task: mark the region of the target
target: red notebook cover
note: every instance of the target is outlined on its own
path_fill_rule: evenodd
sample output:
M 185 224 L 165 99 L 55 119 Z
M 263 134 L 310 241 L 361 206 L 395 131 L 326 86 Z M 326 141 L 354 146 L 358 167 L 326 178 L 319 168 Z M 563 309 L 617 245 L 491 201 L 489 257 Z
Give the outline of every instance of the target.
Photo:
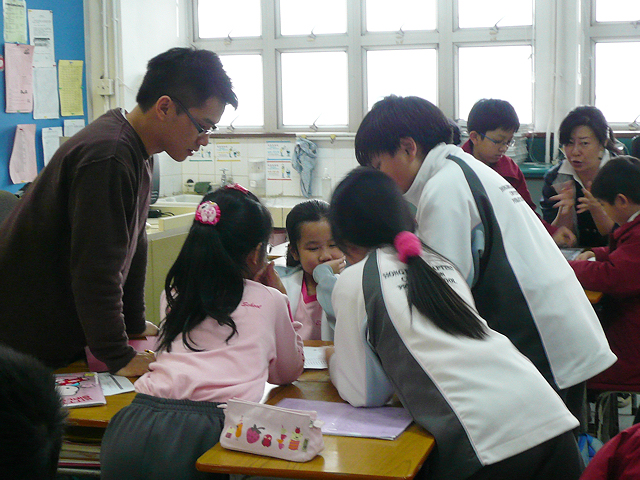
M 136 351 L 141 352 L 147 350 L 155 351 L 159 337 L 155 336 L 147 336 L 149 337 L 137 339 L 130 339 L 128 342 Z M 108 371 L 107 365 L 97 359 L 90 351 L 89 347 L 85 347 L 86 356 L 89 369 L 93 372 L 104 372 Z

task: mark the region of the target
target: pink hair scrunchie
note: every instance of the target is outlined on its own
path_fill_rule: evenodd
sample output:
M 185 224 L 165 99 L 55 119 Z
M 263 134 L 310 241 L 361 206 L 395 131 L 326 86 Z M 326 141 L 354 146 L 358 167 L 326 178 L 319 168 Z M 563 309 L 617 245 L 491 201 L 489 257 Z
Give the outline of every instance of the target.
M 419 238 L 413 233 L 408 231 L 404 231 L 397 234 L 394 240 L 394 246 L 398 253 L 398 257 L 401 262 L 406 263 L 409 258 L 416 256 L 420 256 L 422 252 L 422 244 Z
M 197 208 L 195 215 L 195 220 L 203 224 L 210 225 L 216 225 L 220 219 L 220 208 L 215 202 L 211 201 L 205 201 L 200 204 Z

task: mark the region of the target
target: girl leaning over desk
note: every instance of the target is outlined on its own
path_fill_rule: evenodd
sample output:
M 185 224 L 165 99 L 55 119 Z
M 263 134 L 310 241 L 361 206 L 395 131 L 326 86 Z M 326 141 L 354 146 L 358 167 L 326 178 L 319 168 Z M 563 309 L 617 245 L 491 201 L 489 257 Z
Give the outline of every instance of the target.
M 422 244 L 414 234 L 414 220 L 393 181 L 383 173 L 369 168 L 357 168 L 335 190 L 331 203 L 330 220 L 334 237 L 352 265 L 341 274 L 333 292 L 333 306 L 336 314 L 335 353 L 328 352 L 331 378 L 341 396 L 355 406 L 382 406 L 396 393 L 416 421 L 435 437 L 436 447 L 423 470 L 429 479 L 508 479 L 571 480 L 579 477 L 583 467 L 572 430 L 578 423 L 546 380 L 506 337 L 490 329 L 475 310 L 471 291 L 453 264 Z

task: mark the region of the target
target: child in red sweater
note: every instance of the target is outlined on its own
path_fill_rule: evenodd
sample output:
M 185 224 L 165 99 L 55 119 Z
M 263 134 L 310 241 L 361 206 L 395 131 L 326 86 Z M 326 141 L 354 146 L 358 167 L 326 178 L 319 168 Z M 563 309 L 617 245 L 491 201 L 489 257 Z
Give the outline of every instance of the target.
M 601 320 L 611 348 L 619 359 L 615 364 L 589 381 L 587 387 L 598 390 L 636 391 L 640 389 L 640 160 L 629 156 L 620 156 L 611 160 L 601 168 L 592 185 L 591 193 L 600 203 L 607 214 L 620 226 L 610 234 L 608 247 L 596 247 L 579 255 L 576 260 L 570 262 L 579 280 L 585 289 L 603 292 Z

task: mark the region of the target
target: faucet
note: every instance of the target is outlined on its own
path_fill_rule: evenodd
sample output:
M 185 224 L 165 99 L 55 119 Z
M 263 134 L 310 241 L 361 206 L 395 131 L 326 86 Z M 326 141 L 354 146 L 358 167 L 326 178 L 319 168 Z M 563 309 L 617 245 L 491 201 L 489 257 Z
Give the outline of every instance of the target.
M 229 183 L 227 179 L 227 173 L 226 173 L 228 169 L 226 168 L 222 168 L 220 169 L 222 172 L 220 186 L 223 187 Z

